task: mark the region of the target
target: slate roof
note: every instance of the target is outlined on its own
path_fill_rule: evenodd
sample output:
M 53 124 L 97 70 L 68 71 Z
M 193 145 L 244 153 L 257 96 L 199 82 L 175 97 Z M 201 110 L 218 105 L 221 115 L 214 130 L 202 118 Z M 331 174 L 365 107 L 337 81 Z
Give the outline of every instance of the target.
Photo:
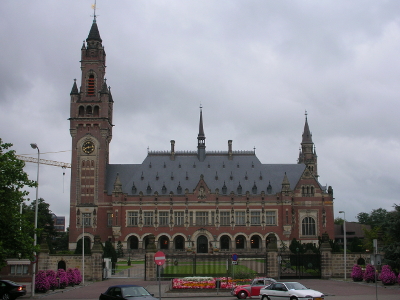
M 122 192 L 131 195 L 138 195 L 141 190 L 144 195 L 153 195 L 156 191 L 161 195 L 166 195 L 172 192 L 176 195 L 180 186 L 182 195 L 187 188 L 191 194 L 196 187 L 202 175 L 209 189 L 213 192 L 218 188 L 220 194 L 223 194 L 223 187 L 225 183 L 228 195 L 232 191 L 238 195 L 238 186 L 242 186 L 242 195 L 249 191 L 252 195 L 254 185 L 258 190 L 253 194 L 259 194 L 263 191 L 267 194 L 267 188 L 270 183 L 272 189 L 269 194 L 274 194 L 281 191 L 283 179 L 286 173 L 292 190 L 299 180 L 305 168 L 305 164 L 262 164 L 253 151 L 235 151 L 232 160 L 228 159 L 227 153 L 207 153 L 205 160 L 201 162 L 197 156 L 197 152 L 189 152 L 175 155 L 175 160 L 170 160 L 170 152 L 149 153 L 142 164 L 110 164 L 107 168 L 107 174 L 106 189 L 108 194 L 112 194 L 117 175 L 122 185 Z M 147 191 L 149 186 L 151 190 L 149 194 Z

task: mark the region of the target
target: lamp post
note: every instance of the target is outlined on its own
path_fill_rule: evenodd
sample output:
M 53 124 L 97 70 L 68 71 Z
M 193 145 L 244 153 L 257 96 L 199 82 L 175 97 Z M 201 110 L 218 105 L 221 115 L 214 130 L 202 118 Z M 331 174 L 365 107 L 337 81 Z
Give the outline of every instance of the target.
M 34 235 L 34 240 L 33 244 L 34 248 L 36 247 L 37 243 L 37 231 L 38 211 L 38 202 L 39 198 L 38 198 L 39 178 L 39 172 L 40 156 L 40 152 L 39 148 L 36 143 L 31 143 L 30 145 L 33 149 L 37 149 L 38 153 L 37 164 L 37 181 L 36 192 L 35 213 L 35 224 L 34 230 L 35 228 Z M 35 294 L 35 282 L 36 264 L 37 262 L 36 253 L 34 250 L 34 261 L 32 265 L 32 298 Z
M 346 228 L 346 224 L 345 211 L 339 211 L 339 213 L 343 213 L 344 217 L 343 229 L 344 231 L 344 279 L 346 280 L 347 275 L 346 274 L 346 266 L 347 262 L 346 259 L 347 249 L 347 245 Z

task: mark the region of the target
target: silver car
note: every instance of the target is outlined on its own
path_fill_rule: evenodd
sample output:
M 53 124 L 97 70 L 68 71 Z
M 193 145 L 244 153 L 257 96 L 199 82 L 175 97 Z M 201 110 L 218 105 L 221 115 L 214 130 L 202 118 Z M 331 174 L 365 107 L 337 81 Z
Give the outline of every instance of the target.
M 278 282 L 270 285 L 261 289 L 259 297 L 263 300 L 285 300 L 283 299 L 292 300 L 324 300 L 324 294 L 318 291 L 312 290 L 297 282 Z

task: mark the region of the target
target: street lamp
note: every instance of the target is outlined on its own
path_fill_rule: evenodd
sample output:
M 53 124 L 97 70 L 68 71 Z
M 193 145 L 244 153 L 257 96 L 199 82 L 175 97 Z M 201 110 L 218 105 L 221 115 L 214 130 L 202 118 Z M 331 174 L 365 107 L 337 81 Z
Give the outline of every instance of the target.
M 40 152 L 39 148 L 36 143 L 31 143 L 30 145 L 33 149 L 37 149 L 38 153 L 37 164 L 37 181 L 36 192 L 35 213 L 35 225 L 34 230 L 35 228 L 34 235 L 34 240 L 33 244 L 34 248 L 36 247 L 37 243 L 37 231 L 38 211 L 38 203 L 39 199 L 38 197 L 39 179 L 39 168 L 40 156 Z M 37 259 L 36 257 L 36 253 L 34 250 L 34 261 L 32 265 L 32 298 L 35 294 L 35 283 L 36 263 Z
M 339 211 L 339 213 L 343 213 L 344 217 L 343 229 L 344 231 L 344 278 L 346 281 L 346 263 L 347 265 L 346 259 L 347 249 L 347 245 L 346 228 L 346 224 L 345 211 Z

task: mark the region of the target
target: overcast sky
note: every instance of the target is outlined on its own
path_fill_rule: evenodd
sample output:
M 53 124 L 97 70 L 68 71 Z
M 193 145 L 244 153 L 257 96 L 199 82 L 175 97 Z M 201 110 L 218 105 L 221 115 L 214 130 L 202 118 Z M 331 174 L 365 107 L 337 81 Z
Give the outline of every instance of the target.
M 400 204 L 398 193 L 400 186 L 399 98 L 400 94 L 400 1 L 353 0 L 333 1 L 275 1 L 139 0 L 97 1 L 97 22 L 107 57 L 107 82 L 111 87 L 114 102 L 113 137 L 110 147 L 110 163 L 142 163 L 148 150 L 170 150 L 170 139 L 176 140 L 175 150 L 196 150 L 200 104 L 202 105 L 207 150 L 227 151 L 227 140 L 233 139 L 233 150 L 255 150 L 262 163 L 297 163 L 306 110 L 318 156 L 318 168 L 321 184 L 333 186 L 335 201 L 335 217 L 342 216 L 338 211 L 345 210 L 347 221 L 355 221 L 357 214 L 381 207 L 391 211 L 395 203 Z M 0 138 L 12 144 L 17 153 L 36 157 L 38 152 L 30 147 L 30 143 L 37 143 L 44 159 L 66 162 L 71 161 L 71 140 L 69 129 L 70 92 L 75 78 L 80 82 L 80 49 L 89 32 L 93 19 L 92 0 L 1 0 L 0 5 L 0 32 L 1 48 L 0 71 Z M 70 170 L 40 164 L 39 197 L 44 198 L 54 213 L 69 218 Z M 36 164 L 27 163 L 25 169 L 31 179 L 36 180 Z M 29 196 L 35 200 L 35 189 Z

